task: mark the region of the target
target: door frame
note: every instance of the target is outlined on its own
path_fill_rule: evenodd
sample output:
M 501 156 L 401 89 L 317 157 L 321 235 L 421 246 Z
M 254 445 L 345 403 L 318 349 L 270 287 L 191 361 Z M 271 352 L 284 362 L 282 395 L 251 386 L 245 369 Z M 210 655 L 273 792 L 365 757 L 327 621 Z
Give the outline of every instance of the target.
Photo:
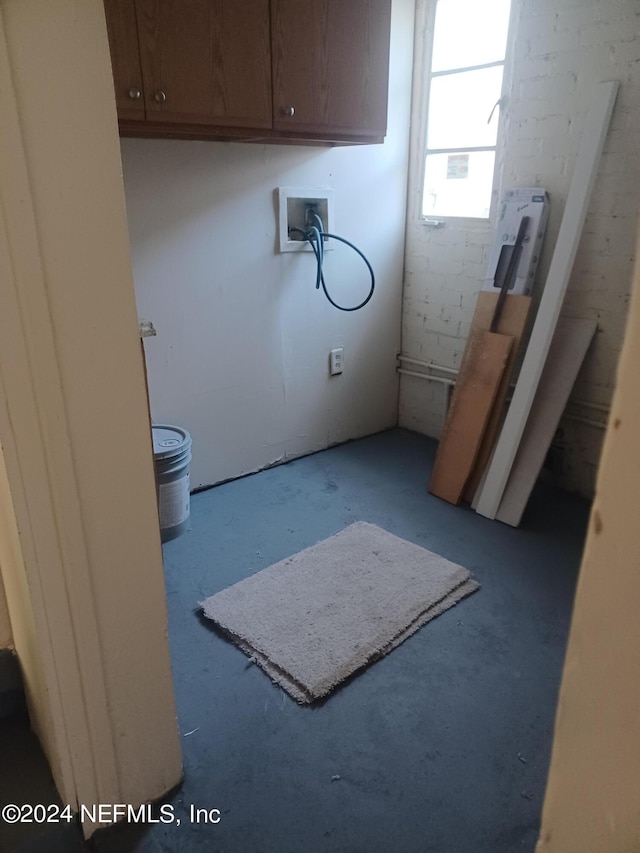
M 61 799 L 77 811 L 81 804 L 120 803 L 139 804 L 158 797 L 180 781 L 182 770 L 166 632 L 166 609 L 147 404 L 135 306 L 122 185 L 113 186 L 121 170 L 113 88 L 103 8 L 100 0 L 1 0 L 0 5 L 0 305 L 0 561 L 17 654 L 21 664 L 32 723 L 47 756 Z M 100 412 L 122 410 L 129 441 L 122 464 L 132 458 L 131 487 L 119 494 L 110 480 L 103 485 L 96 477 L 122 459 L 122 450 L 105 448 L 95 466 L 88 464 L 91 429 L 100 425 Z M 153 652 L 148 661 L 123 655 L 123 633 Z M 96 329 L 95 345 L 85 366 L 68 356 L 71 346 L 81 355 L 89 342 L 87 324 Z M 147 592 L 140 628 L 131 625 L 132 595 Z M 70 91 L 60 102 L 59 124 L 51 124 L 51 100 Z M 103 328 L 90 311 L 87 286 L 94 287 L 96 311 L 102 313 Z M 135 516 L 126 525 L 114 510 L 115 502 Z M 83 828 L 87 837 L 97 827 L 88 821 Z M 96 199 L 101 203 L 87 216 L 87 205 Z M 112 564 L 104 551 L 113 542 Z M 89 246 L 96 258 L 80 257 Z M 79 273 L 84 263 L 92 284 Z

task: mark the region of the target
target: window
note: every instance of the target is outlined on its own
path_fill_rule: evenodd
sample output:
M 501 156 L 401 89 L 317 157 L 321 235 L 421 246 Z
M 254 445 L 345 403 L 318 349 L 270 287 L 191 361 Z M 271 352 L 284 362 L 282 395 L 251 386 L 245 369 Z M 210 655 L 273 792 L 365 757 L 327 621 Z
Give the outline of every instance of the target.
M 428 105 L 425 164 L 422 209 L 422 217 L 459 217 L 488 218 L 493 190 L 499 113 L 498 105 L 502 103 L 502 88 L 511 0 L 437 0 L 428 83 Z

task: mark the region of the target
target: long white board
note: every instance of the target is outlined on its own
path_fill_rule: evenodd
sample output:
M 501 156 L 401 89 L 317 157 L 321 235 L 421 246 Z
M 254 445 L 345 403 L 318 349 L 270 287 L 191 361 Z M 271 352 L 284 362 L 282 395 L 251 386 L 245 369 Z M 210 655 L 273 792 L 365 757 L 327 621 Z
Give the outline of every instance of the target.
M 478 497 L 476 509 L 479 514 L 492 519 L 496 516 L 535 395 L 553 336 L 575 258 L 591 193 L 618 89 L 618 82 L 601 83 L 594 91 L 590 109 L 587 115 L 580 146 L 561 225 L 540 305 L 507 416 Z
M 595 320 L 559 317 L 547 359 L 537 391 L 496 517 L 500 521 L 515 526 L 519 525 L 528 500 L 540 472 L 581 366 L 597 326 Z

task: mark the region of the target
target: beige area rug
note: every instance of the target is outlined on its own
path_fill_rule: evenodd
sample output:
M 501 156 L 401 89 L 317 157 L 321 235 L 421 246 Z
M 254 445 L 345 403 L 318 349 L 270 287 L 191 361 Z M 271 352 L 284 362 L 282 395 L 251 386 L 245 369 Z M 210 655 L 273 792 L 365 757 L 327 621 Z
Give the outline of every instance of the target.
M 326 695 L 345 678 L 391 651 L 429 621 L 480 587 L 466 569 L 369 523 L 357 522 L 331 537 L 253 575 L 201 602 L 204 614 L 226 632 L 278 684 L 300 703 L 309 703 Z

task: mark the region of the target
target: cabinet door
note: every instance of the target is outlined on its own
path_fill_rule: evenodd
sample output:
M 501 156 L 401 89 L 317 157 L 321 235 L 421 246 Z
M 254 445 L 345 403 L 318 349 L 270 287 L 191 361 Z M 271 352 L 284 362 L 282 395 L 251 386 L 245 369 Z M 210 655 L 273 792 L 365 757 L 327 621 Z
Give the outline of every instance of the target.
M 121 118 L 136 120 L 144 119 L 145 115 L 142 74 L 139 53 L 135 9 L 132 0 L 104 0 L 104 4 L 109 41 L 118 115 Z
M 386 130 L 391 0 L 314 0 L 308 3 L 297 0 L 272 0 L 273 106 L 274 130 L 339 135 L 384 136 Z
M 139 0 L 135 0 L 139 40 L 147 110 L 147 121 L 167 123 L 187 123 L 262 128 L 271 128 L 271 88 L 269 22 L 269 0 Z

